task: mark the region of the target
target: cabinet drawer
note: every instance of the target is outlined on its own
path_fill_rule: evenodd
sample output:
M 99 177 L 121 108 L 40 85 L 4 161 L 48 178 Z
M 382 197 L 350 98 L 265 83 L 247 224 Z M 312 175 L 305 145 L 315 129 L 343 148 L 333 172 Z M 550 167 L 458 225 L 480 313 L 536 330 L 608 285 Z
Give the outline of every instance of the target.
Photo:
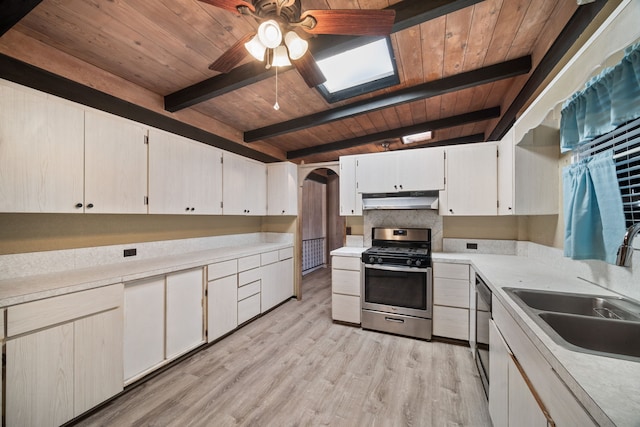
M 279 260 L 283 260 L 291 258 L 293 258 L 293 247 L 288 247 L 290 248 L 281 249 L 277 252 L 279 252 Z
M 274 263 L 278 261 L 279 260 L 279 256 L 278 251 L 273 251 L 271 252 L 263 253 L 259 256 L 261 256 L 261 264 L 262 266 Z
M 447 278 L 457 279 L 469 281 L 469 265 L 467 264 L 443 263 L 437 262 L 433 264 L 434 273 L 434 277 L 438 277 Z
M 436 278 L 434 281 L 434 304 L 454 307 L 467 308 L 469 307 L 469 285 L 468 281 L 456 279 Z
M 236 259 L 218 263 L 210 264 L 208 266 L 208 281 L 210 281 L 237 273 L 238 269 L 238 264 Z
M 260 266 L 260 254 L 245 257 L 237 259 L 238 265 L 238 271 L 240 272 L 256 268 Z
M 18 305 L 7 308 L 7 336 L 9 337 L 52 325 L 69 321 L 123 305 L 123 284 L 117 284 L 109 286 L 45 299 Z
M 347 295 L 333 294 L 332 297 L 332 316 L 333 320 L 357 324 L 361 324 L 361 312 L 360 297 Z
M 434 305 L 433 310 L 433 335 L 468 341 L 469 337 L 469 311 L 465 309 L 449 307 L 445 307 Z
M 256 281 L 261 279 L 261 268 L 253 268 L 255 269 L 240 272 L 238 275 L 238 286 L 240 287 Z
M 243 286 L 239 287 L 237 293 L 237 297 L 238 301 L 240 301 L 261 292 L 261 280 L 256 281 Z
M 360 271 L 361 267 L 361 259 L 358 257 L 351 257 L 333 256 L 332 261 L 332 267 L 336 269 L 351 270 L 355 270 Z
M 260 314 L 260 303 L 261 301 L 260 294 L 257 294 L 238 302 L 238 323 L 239 325 L 247 321 Z
M 351 295 L 359 297 L 361 292 L 360 273 L 359 271 L 343 270 L 332 269 L 332 292 L 337 293 Z

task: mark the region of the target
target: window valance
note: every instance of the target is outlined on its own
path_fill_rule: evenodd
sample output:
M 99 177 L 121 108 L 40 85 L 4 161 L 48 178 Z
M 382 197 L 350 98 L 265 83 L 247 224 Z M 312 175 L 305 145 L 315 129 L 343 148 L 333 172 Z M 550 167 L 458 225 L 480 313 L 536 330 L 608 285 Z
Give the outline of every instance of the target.
M 620 63 L 604 70 L 587 83 L 585 89 L 576 93 L 564 103 L 561 114 L 560 134 L 561 140 L 561 151 L 565 152 L 573 149 L 579 145 L 611 131 L 623 123 L 640 117 L 640 42 L 627 48 L 624 57 Z

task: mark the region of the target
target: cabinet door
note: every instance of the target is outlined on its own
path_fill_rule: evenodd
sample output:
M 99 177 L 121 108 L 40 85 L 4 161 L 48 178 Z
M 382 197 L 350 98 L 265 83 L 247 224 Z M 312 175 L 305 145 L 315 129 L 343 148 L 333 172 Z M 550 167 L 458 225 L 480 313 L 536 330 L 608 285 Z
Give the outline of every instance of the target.
M 165 313 L 165 282 L 164 277 L 158 277 L 126 284 L 124 294 L 124 378 L 126 382 L 156 366 L 164 361 L 165 327 L 164 319 Z
M 245 159 L 244 164 L 246 180 L 244 189 L 245 197 L 245 204 L 247 208 L 246 214 L 251 215 L 266 215 L 267 211 L 267 172 L 266 165 L 260 162 L 254 161 L 249 159 Z
M 509 425 L 523 427 L 545 427 L 549 425 L 555 425 L 552 419 L 547 415 L 545 410 L 538 401 L 536 393 L 533 389 L 517 361 L 511 356 L 508 362 L 508 388 L 509 392 L 508 411 Z
M 482 143 L 447 149 L 447 160 L 446 207 L 439 212 L 444 215 L 497 215 L 497 149 L 495 143 Z
M 514 203 L 514 152 L 513 139 L 514 129 L 512 128 L 498 144 L 499 155 L 498 160 L 498 199 L 499 203 L 498 210 L 498 215 L 511 215 L 515 214 Z M 540 178 L 536 177 L 536 180 Z
M 267 215 L 298 215 L 298 210 L 297 198 L 298 193 L 297 176 L 297 165 L 289 162 L 267 164 Z
M 198 346 L 204 342 L 203 325 L 203 269 L 198 269 L 169 274 L 166 279 L 166 358 L 170 359 Z
M 140 124 L 101 112 L 85 111 L 85 213 L 120 213 L 129 214 L 148 213 L 145 198 L 147 194 L 147 145 L 144 141 L 148 130 Z
M 59 426 L 74 417 L 74 398 L 73 394 L 74 380 L 74 330 L 73 323 L 66 323 L 59 326 L 46 329 L 6 341 L 6 420 L 6 426 Z
M 188 187 L 189 183 L 188 175 L 191 167 L 189 160 L 188 142 L 185 138 L 152 128 L 149 132 L 149 213 L 156 214 L 181 214 L 188 213 L 190 208 Z
M 389 152 L 387 153 L 379 153 L 366 155 L 358 157 L 356 174 L 357 180 L 357 188 L 359 193 L 370 193 L 391 192 L 404 191 L 399 186 L 397 172 L 397 162 L 398 152 Z
M 402 191 L 444 190 L 445 178 L 444 165 L 445 160 L 444 155 L 445 149 L 442 147 L 435 148 L 401 151 L 396 161 L 397 163 L 398 184 L 402 186 Z
M 208 341 L 210 342 L 224 335 L 237 327 L 237 274 L 214 280 L 208 283 Z
M 494 322 L 490 320 L 489 339 L 489 347 L 490 351 L 489 362 L 489 412 L 494 427 L 508 427 L 509 423 L 509 365 L 511 357 L 509 350 Z
M 80 319 L 74 322 L 74 358 L 75 362 L 74 389 L 74 416 L 79 415 L 123 390 L 123 308 L 119 307 L 102 313 Z
M 187 162 L 191 167 L 187 176 L 188 182 L 185 190 L 188 195 L 187 205 L 190 209 L 190 213 L 198 214 L 215 215 L 222 213 L 222 165 L 221 161 L 222 157 L 222 151 L 218 149 L 198 142 L 190 141 L 186 146 L 187 151 L 186 155 L 188 159 Z
M 84 182 L 84 115 L 83 110 L 68 102 L 33 90 L 2 82 L 0 86 L 0 165 L 0 212 L 35 212 L 82 213 Z
M 261 312 L 264 313 L 279 303 L 279 293 L 278 289 L 280 278 L 279 263 L 278 262 L 271 264 L 260 267 L 262 271 L 261 278 L 262 276 L 261 291 Z
M 223 214 L 228 215 L 246 215 L 245 194 L 245 182 L 247 178 L 245 175 L 244 161 L 242 157 L 237 155 L 225 152 L 223 156 Z
M 356 164 L 358 160 L 358 156 L 342 156 L 340 160 L 339 193 L 340 191 L 340 216 L 358 216 L 362 215 L 362 197 L 357 188 L 356 173 Z

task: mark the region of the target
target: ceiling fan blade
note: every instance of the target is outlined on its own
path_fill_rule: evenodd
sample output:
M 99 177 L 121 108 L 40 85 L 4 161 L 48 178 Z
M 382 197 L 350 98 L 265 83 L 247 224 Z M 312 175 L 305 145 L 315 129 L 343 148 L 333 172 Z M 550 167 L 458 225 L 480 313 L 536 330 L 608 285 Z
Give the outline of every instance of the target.
M 308 50 L 300 59 L 291 61 L 292 63 L 310 88 L 313 88 L 325 82 L 326 78 L 317 64 L 311 53 Z
M 198 0 L 200 1 L 220 8 L 226 10 L 233 12 L 239 13 L 238 7 L 248 7 L 251 11 L 255 12 L 255 7 L 249 2 L 241 0 Z
M 309 10 L 304 13 L 301 18 L 301 25 L 302 29 L 311 34 L 364 35 L 390 35 L 395 19 L 395 11 L 391 10 L 345 9 L 343 10 Z
M 222 73 L 228 73 L 249 54 L 249 53 L 243 44 L 247 43 L 256 33 L 249 33 L 240 39 L 207 68 L 211 70 L 218 71 Z

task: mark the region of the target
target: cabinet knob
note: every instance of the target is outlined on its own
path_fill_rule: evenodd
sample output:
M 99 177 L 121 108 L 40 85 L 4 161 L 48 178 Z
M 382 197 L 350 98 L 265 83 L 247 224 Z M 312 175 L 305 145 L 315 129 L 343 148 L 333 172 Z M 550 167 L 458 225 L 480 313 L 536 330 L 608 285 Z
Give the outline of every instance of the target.
M 186 207 L 185 210 L 187 212 L 191 209 L 188 207 Z
M 401 185 L 398 186 L 400 187 L 398 188 L 403 189 L 403 186 Z
M 398 189 L 398 186 L 396 185 L 394 185 L 394 189 Z
M 191 206 L 190 211 L 194 212 L 192 211 L 195 211 L 195 209 L 196 208 L 192 207 Z
M 285 210 L 283 208 L 282 213 L 283 214 L 285 214 Z
M 453 210 L 451 209 L 448 210 L 450 211 L 448 212 L 453 213 Z
M 82 203 L 78 203 L 74 206 L 77 208 L 82 208 L 83 206 L 83 204 Z
M 90 202 L 87 206 L 87 208 L 91 209 L 92 208 L 95 206 L 91 203 Z

